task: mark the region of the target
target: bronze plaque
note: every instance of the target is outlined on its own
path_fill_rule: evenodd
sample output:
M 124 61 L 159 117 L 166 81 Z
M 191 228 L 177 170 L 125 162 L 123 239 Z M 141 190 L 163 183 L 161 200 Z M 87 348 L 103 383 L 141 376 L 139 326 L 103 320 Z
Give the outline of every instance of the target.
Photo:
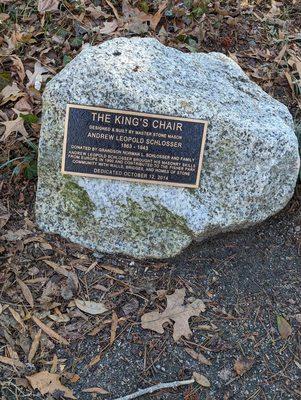
M 124 180 L 144 183 L 161 184 L 192 188 L 199 187 L 201 167 L 206 135 L 207 122 L 202 120 L 144 113 L 140 112 L 119 110 L 88 106 L 69 104 L 66 111 L 66 119 L 62 165 L 62 173 L 86 177 Z

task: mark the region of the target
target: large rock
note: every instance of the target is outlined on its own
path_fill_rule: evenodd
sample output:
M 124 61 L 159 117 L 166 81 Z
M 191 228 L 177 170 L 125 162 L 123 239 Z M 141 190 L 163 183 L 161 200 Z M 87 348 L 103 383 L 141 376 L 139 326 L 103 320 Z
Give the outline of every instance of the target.
M 140 258 L 164 258 L 177 254 L 194 240 L 200 240 L 218 233 L 243 228 L 261 221 L 274 214 L 284 207 L 293 194 L 299 167 L 298 148 L 291 115 L 285 106 L 272 98 L 248 78 L 236 63 L 220 53 L 200 54 L 186 54 L 163 45 L 154 39 L 118 38 L 104 43 L 98 46 L 85 48 L 79 55 L 48 83 L 44 94 L 43 119 L 39 152 L 39 177 L 36 208 L 37 222 L 44 231 L 58 233 L 73 241 L 102 252 L 127 254 Z M 119 181 L 63 176 L 60 171 L 66 103 L 91 105 L 197 118 L 209 121 L 209 125 L 200 188 L 196 190 L 148 184 L 127 183 Z

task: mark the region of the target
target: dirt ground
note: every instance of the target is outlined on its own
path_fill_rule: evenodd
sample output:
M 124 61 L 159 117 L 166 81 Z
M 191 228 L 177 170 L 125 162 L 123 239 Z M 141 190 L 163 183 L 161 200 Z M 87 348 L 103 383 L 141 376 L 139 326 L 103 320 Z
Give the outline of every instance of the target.
M 93 399 L 93 394 L 83 392 L 84 388 L 100 387 L 110 393 L 95 398 L 114 399 L 155 384 L 191 378 L 193 371 L 206 375 L 211 384 L 210 388 L 203 388 L 196 384 L 143 396 L 143 399 L 257 399 L 299 399 L 301 395 L 301 307 L 301 227 L 300 188 L 284 211 L 264 223 L 239 232 L 224 234 L 201 243 L 192 245 L 178 257 L 162 262 L 142 262 L 128 258 L 94 254 L 54 235 L 46 235 L 38 231 L 30 221 L 34 220 L 33 209 L 32 187 L 19 187 L 25 194 L 23 201 L 16 201 L 20 192 L 11 192 L 11 217 L 6 226 L 8 232 L 24 228 L 24 212 L 30 234 L 24 239 L 4 242 L 6 251 L 2 257 L 1 275 L 8 280 L 3 282 L 0 303 L 18 307 L 27 307 L 13 290 L 15 283 L 11 272 L 25 278 L 30 273 L 37 281 L 24 280 L 32 289 L 40 317 L 55 313 L 48 311 L 59 307 L 61 315 L 68 316 L 69 320 L 51 326 L 70 342 L 70 346 L 58 346 L 45 335 L 35 363 L 26 363 L 23 369 L 15 369 L 9 366 L 0 366 L 2 399 L 42 398 L 37 391 L 31 392 L 23 377 L 50 366 L 53 371 L 63 371 L 62 380 L 79 400 Z M 177 288 L 185 288 L 188 298 L 201 298 L 205 303 L 207 311 L 189 321 L 194 335 L 175 344 L 172 337 L 172 326 L 167 326 L 163 335 L 141 328 L 141 315 L 158 307 L 162 310 L 166 301 L 158 298 L 158 290 L 167 290 L 170 294 Z M 75 294 L 65 295 L 66 279 L 43 262 L 50 259 L 61 265 L 70 265 L 77 275 L 80 283 L 75 296 L 97 301 L 103 299 L 108 307 L 116 312 L 119 320 L 114 344 L 110 345 L 111 323 L 110 313 L 104 317 L 92 316 L 76 311 L 70 302 Z M 25 333 L 18 332 L 18 325 L 5 310 L 0 316 L 0 343 L 10 338 L 11 344 L 22 360 L 28 348 L 34 328 L 31 323 Z M 292 333 L 285 341 L 279 334 L 276 320 L 280 314 L 290 323 Z M 251 362 L 249 370 L 240 376 L 234 371 L 234 363 L 240 357 Z M 205 365 L 194 359 L 186 352 L 187 347 L 201 353 L 213 364 Z M 122 273 L 114 273 L 102 268 L 102 264 L 117 267 Z M 87 267 L 96 262 L 96 266 L 86 273 Z M 59 393 L 47 399 L 61 398 Z

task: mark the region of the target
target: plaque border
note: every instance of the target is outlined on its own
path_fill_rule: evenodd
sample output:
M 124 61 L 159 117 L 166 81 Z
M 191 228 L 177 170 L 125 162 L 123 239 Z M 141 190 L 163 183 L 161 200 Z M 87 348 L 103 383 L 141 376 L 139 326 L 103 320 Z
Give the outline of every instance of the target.
M 85 177 L 100 178 L 108 180 L 114 180 L 128 182 L 133 182 L 142 184 L 144 183 L 156 185 L 156 184 L 168 186 L 187 188 L 193 188 L 195 189 L 200 187 L 200 179 L 206 140 L 209 121 L 193 118 L 178 117 L 164 114 L 146 113 L 133 110 L 124 110 L 111 108 L 92 106 L 68 103 L 66 107 L 66 111 L 64 127 L 63 149 L 62 156 L 61 173 L 64 175 L 72 175 Z M 77 172 L 65 171 L 65 163 L 67 140 L 69 116 L 69 112 L 70 108 L 85 109 L 108 112 L 109 111 L 119 114 L 132 114 L 149 117 L 156 117 L 164 119 L 169 119 L 181 121 L 195 122 L 204 124 L 199 160 L 195 184 L 175 183 L 171 182 L 151 180 L 120 177 L 96 174 L 90 174 Z

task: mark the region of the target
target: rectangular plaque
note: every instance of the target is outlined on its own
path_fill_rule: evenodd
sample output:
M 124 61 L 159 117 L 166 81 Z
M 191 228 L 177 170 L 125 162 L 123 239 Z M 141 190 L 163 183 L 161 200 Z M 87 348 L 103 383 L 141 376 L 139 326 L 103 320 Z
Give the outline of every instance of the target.
M 207 121 L 138 112 L 69 104 L 66 111 L 66 118 L 62 165 L 62 173 L 87 177 L 124 180 L 145 183 L 161 184 L 184 187 L 195 188 L 199 186 L 201 167 L 206 135 Z

